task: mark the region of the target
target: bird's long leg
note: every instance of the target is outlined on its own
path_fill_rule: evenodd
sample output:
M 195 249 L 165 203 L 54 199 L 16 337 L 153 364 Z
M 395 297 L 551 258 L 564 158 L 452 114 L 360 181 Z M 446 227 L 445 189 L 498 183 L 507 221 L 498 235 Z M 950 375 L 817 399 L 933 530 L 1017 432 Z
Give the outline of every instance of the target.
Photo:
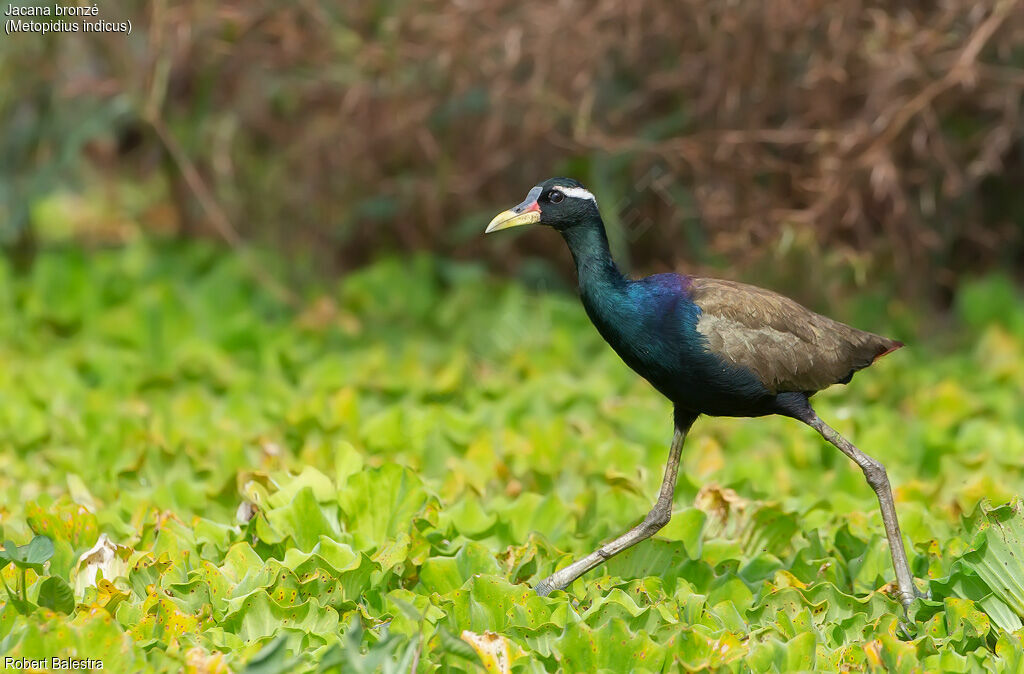
M 535 590 L 539 595 L 544 596 L 555 590 L 563 589 L 582 575 L 626 549 L 650 537 L 668 523 L 671 517 L 673 499 L 683 443 L 693 419 L 684 425 L 677 424 L 671 446 L 663 480 L 657 501 L 643 521 L 619 537 L 603 545 L 588 555 L 557 571 L 536 585 Z
M 861 451 L 812 412 L 805 422 L 820 433 L 823 437 L 855 462 L 862 470 L 868 483 L 877 495 L 889 545 L 898 585 L 903 605 L 907 608 L 918 594 L 914 586 L 899 526 L 890 484 L 885 467 L 879 462 Z

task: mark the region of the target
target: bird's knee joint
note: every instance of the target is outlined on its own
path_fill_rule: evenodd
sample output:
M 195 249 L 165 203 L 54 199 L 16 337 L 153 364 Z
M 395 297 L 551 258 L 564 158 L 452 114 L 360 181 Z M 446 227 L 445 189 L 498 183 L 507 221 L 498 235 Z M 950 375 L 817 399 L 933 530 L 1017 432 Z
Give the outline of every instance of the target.
M 886 470 L 881 464 L 872 464 L 864 468 L 863 471 L 870 486 L 877 490 L 887 487 L 889 483 Z
M 658 506 L 651 510 L 645 518 L 644 524 L 655 531 L 664 527 L 671 519 L 671 508 L 662 508 Z

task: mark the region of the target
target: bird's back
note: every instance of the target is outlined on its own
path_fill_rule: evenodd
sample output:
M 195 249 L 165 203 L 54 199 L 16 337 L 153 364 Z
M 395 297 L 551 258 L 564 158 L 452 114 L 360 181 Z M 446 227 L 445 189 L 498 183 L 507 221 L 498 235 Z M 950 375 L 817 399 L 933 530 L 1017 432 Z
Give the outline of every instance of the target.
M 848 382 L 853 373 L 870 365 L 879 357 L 902 346 L 901 342 L 854 328 L 811 311 L 791 299 L 768 290 L 740 283 L 717 279 L 693 278 L 689 288 L 690 299 L 701 309 L 696 331 L 706 340 L 709 351 L 730 365 L 751 371 L 771 393 L 794 392 L 815 392 L 834 384 Z

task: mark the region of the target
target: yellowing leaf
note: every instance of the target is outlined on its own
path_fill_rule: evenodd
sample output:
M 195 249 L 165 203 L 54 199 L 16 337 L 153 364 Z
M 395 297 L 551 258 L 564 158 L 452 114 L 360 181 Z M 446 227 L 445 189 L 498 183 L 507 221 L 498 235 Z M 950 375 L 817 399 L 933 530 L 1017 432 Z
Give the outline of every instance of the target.
M 460 635 L 462 639 L 471 645 L 480 658 L 486 671 L 498 674 L 511 674 L 511 664 L 507 639 L 503 636 L 494 632 L 488 631 L 479 634 L 465 629 Z

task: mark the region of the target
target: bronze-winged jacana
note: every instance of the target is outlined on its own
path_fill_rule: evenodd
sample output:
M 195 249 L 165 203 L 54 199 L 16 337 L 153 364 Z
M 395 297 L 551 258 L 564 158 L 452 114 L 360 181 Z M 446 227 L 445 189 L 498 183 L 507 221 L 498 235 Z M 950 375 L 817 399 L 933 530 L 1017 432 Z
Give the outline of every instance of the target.
M 906 607 L 917 596 L 900 532 L 891 489 L 884 466 L 855 447 L 819 418 L 808 401 L 813 394 L 836 383 L 848 383 L 854 373 L 901 346 L 901 342 L 858 330 L 815 313 L 777 293 L 741 283 L 669 273 L 633 280 L 622 276 L 612 258 L 604 226 L 595 197 L 576 180 L 554 177 L 532 188 L 523 202 L 493 218 L 486 233 L 528 224 L 553 226 L 564 238 L 575 262 L 582 304 L 595 327 L 628 366 L 641 375 L 673 403 L 675 430 L 658 499 L 644 520 L 630 530 L 540 582 L 535 589 L 541 596 L 564 587 L 606 560 L 654 534 L 669 521 L 682 446 L 689 429 L 699 415 L 750 417 L 777 414 L 792 417 L 810 426 L 860 467 L 879 502 L 902 602 Z

